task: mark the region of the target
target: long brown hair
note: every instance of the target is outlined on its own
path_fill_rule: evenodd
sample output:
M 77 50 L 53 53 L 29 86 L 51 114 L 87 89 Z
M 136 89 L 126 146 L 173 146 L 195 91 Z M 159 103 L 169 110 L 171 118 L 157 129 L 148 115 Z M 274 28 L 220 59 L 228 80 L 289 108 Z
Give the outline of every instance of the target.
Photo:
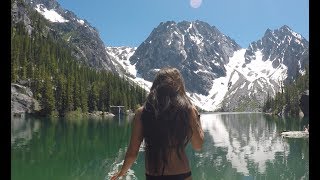
M 189 113 L 192 108 L 192 104 L 186 94 L 185 89 L 184 81 L 182 76 L 178 69 L 167 67 L 158 71 L 146 101 L 144 107 L 141 119 L 143 126 L 143 132 L 145 143 L 146 158 L 148 159 L 150 171 L 157 174 L 161 164 L 162 166 L 162 174 L 164 169 L 167 164 L 169 153 L 171 153 L 170 148 L 174 147 L 179 158 L 181 159 L 181 154 L 191 137 L 192 132 L 189 121 L 190 117 Z

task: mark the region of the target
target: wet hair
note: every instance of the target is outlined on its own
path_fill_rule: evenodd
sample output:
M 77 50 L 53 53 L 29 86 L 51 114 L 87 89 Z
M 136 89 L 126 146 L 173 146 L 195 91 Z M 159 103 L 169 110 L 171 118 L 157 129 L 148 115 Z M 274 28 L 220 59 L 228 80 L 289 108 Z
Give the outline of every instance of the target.
M 157 174 L 162 167 L 162 174 L 165 166 L 168 164 L 167 160 L 171 152 L 170 149 L 175 148 L 178 156 L 181 160 L 181 153 L 191 138 L 192 130 L 189 123 L 190 115 L 190 110 L 192 109 L 192 105 L 186 94 L 185 89 L 184 81 L 182 76 L 178 69 L 167 67 L 169 68 L 164 68 L 158 71 L 144 106 L 141 118 L 143 126 L 143 133 L 145 144 L 145 154 L 148 161 L 148 166 L 151 172 Z

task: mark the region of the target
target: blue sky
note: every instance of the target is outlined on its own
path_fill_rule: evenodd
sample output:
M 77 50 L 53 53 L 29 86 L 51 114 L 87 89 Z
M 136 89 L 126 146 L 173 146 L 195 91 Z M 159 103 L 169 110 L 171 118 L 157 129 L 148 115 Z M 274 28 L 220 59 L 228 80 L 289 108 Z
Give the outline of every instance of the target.
M 278 29 L 283 25 L 287 25 L 294 31 L 300 34 L 309 41 L 309 0 L 209 0 L 202 0 L 202 5 L 198 8 L 192 8 L 190 5 L 190 0 L 57 0 L 63 8 L 73 11 L 79 18 L 86 19 L 90 24 L 98 29 L 100 36 L 106 46 L 124 46 L 137 47 L 149 36 L 152 30 L 162 22 L 172 20 L 178 22 L 185 20 L 188 21 L 202 20 L 217 28 L 223 33 L 235 40 L 238 44 L 244 48 L 248 47 L 249 43 L 260 39 L 264 34 L 267 28 L 272 29 Z

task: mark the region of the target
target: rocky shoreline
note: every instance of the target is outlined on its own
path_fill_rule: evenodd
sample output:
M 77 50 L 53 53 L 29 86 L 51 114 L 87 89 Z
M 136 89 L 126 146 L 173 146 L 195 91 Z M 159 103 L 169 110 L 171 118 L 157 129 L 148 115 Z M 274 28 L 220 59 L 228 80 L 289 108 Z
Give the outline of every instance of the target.
M 113 113 L 101 111 L 93 111 L 95 112 L 87 113 L 89 117 L 100 117 L 111 118 L 115 116 Z
M 18 84 L 12 83 L 11 86 L 11 115 L 16 116 L 24 116 L 25 113 L 31 114 L 39 112 L 41 109 L 39 102 L 35 99 L 33 98 L 33 94 L 30 89 L 30 88 Z
M 24 117 L 27 115 L 36 115 L 40 112 L 41 108 L 41 106 L 39 102 L 34 98 L 30 88 L 29 87 L 14 83 L 11 83 L 11 116 L 14 117 Z M 100 118 L 112 118 L 116 115 L 112 113 L 104 111 L 98 111 L 88 112 L 84 113 L 80 111 L 73 111 L 69 113 L 71 117 L 75 117 L 82 116 L 80 117 Z M 124 114 L 129 115 L 134 115 L 134 114 L 131 110 L 127 110 Z

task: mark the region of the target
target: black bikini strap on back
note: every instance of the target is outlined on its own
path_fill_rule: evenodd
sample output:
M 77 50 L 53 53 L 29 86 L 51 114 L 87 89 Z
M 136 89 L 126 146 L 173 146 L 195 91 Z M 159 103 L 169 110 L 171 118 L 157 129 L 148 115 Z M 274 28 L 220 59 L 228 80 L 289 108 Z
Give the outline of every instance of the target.
M 165 165 L 163 163 L 162 174 L 161 175 L 165 174 L 164 173 Z

